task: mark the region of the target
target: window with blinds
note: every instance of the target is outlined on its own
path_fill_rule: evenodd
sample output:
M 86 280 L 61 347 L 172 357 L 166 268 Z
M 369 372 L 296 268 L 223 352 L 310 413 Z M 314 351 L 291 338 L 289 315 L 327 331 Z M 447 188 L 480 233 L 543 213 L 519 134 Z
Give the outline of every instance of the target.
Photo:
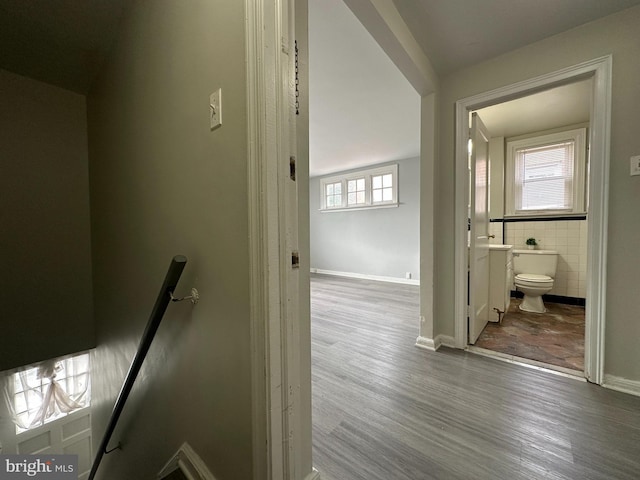
M 507 213 L 511 215 L 534 215 L 584 213 L 585 128 L 576 130 L 511 142 L 507 143 Z

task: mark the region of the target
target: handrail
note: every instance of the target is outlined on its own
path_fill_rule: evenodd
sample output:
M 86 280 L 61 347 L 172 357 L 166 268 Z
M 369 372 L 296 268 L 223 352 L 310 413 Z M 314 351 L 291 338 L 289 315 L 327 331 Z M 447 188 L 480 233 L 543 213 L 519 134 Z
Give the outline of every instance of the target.
M 187 261 L 186 257 L 177 254 L 172 260 L 144 332 L 137 351 L 115 403 L 113 411 L 89 475 L 88 480 L 93 480 L 104 455 L 116 449 L 106 450 L 128 397 L 164 314 Z

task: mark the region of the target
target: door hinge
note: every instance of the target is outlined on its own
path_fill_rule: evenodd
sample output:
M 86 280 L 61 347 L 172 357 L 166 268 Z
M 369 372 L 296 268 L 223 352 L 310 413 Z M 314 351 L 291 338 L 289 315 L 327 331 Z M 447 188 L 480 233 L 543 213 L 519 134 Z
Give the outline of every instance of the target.
M 299 268 L 300 264 L 300 260 L 299 253 L 298 251 L 293 251 L 292 254 L 291 258 L 292 262 L 292 268 Z
M 296 181 L 296 160 L 295 156 L 290 156 L 290 176 L 291 180 Z

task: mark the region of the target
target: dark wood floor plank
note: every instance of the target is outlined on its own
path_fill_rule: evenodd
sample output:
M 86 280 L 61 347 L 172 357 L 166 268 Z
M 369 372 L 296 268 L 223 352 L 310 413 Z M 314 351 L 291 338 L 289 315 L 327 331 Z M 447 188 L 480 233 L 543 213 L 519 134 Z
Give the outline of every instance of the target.
M 312 275 L 312 351 L 314 464 L 325 480 L 513 479 L 604 479 L 637 480 L 640 476 L 640 398 L 609 390 L 580 381 L 460 351 L 443 348 L 438 353 L 421 350 L 413 346 L 418 333 L 419 287 L 317 275 Z

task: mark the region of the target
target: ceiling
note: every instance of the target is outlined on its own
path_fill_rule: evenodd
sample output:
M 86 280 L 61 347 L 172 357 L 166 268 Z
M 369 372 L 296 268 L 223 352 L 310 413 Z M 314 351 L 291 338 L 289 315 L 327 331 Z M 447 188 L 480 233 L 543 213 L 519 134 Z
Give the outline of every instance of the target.
M 557 87 L 507 102 L 483 108 L 477 111 L 492 137 L 511 137 L 519 135 L 589 122 L 592 92 L 592 78 L 574 83 Z
M 310 88 L 310 169 L 312 176 L 375 163 L 417 156 L 419 149 L 419 97 L 382 50 L 341 0 L 309 0 Z M 638 4 L 638 0 L 391 0 L 437 72 L 441 76 L 582 24 Z M 130 0 L 0 0 L 0 68 L 81 93 L 86 94 L 114 40 L 120 20 Z
M 393 0 L 393 3 L 439 75 L 443 75 L 488 59 L 630 7 L 640 4 L 639 0 L 414 0 Z
M 0 0 L 0 68 L 80 93 L 86 94 L 92 81 L 110 48 L 118 28 L 118 24 L 128 0 Z
M 316 176 L 373 164 L 419 156 L 420 97 L 362 25 L 341 0 L 309 0 L 309 86 L 310 176 Z

